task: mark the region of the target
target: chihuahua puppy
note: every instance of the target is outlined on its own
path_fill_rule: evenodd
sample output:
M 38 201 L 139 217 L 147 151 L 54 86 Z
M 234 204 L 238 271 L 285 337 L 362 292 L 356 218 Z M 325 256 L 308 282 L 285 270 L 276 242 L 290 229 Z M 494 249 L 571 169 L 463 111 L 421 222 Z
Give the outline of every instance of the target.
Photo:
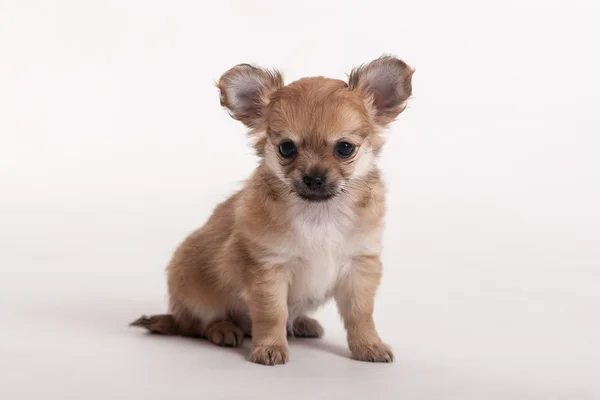
M 335 299 L 347 333 L 347 340 L 353 359 L 374 362 L 392 362 L 394 353 L 379 337 L 373 320 L 374 300 L 382 274 L 380 256 L 385 207 L 384 186 L 375 162 L 384 142 L 380 132 L 402 112 L 411 93 L 412 68 L 397 58 L 385 56 L 352 70 L 348 82 L 321 77 L 304 78 L 285 86 L 279 72 L 241 63 L 228 71 L 218 80 L 221 105 L 236 119 L 248 126 L 260 163 L 243 188 L 217 207 L 204 226 L 191 234 L 177 249 L 168 267 L 169 314 L 145 316 L 132 323 L 153 333 L 201 337 L 221 346 L 240 346 L 245 336 L 252 337 L 250 361 L 267 365 L 285 364 L 289 359 L 288 336 L 318 338 L 324 334 L 321 325 L 308 315 L 331 298 Z

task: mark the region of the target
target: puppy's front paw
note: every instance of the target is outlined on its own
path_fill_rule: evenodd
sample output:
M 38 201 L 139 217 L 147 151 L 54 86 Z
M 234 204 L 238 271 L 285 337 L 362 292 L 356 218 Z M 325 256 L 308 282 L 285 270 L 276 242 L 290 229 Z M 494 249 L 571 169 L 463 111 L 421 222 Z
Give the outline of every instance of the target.
M 389 346 L 383 343 L 379 342 L 380 343 L 371 343 L 351 345 L 350 347 L 353 358 L 360 361 L 377 362 L 390 363 L 394 361 L 394 356 L 392 351 Z
M 250 357 L 250 361 L 256 363 L 266 365 L 274 365 L 285 364 L 289 359 L 289 351 L 287 347 L 274 345 L 275 346 L 259 346 L 253 347 L 251 353 Z

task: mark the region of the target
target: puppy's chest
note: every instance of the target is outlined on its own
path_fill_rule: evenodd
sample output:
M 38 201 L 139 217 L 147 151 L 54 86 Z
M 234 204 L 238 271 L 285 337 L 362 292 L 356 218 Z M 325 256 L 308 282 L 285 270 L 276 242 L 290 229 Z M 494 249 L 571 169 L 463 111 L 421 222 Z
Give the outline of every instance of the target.
M 285 265 L 289 279 L 289 297 L 292 304 L 297 303 L 308 308 L 317 306 L 330 297 L 337 281 L 350 271 L 354 245 L 356 238 L 352 228 L 353 216 L 341 210 L 317 209 L 303 213 L 293 221 L 289 234 L 286 238 L 285 250 L 287 254 Z

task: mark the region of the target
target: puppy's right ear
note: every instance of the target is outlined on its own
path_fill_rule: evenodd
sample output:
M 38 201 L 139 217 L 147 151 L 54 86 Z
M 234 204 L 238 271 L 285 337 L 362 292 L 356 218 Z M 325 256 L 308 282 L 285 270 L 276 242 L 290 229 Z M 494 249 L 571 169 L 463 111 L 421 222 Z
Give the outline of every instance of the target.
M 269 103 L 269 98 L 272 93 L 283 86 L 283 79 L 281 74 L 275 70 L 271 71 L 247 64 L 241 64 L 232 68 L 222 75 L 217 84 L 220 94 L 221 105 L 227 109 L 232 117 L 242 122 L 251 129 L 261 129 L 264 125 L 264 113 L 266 108 Z

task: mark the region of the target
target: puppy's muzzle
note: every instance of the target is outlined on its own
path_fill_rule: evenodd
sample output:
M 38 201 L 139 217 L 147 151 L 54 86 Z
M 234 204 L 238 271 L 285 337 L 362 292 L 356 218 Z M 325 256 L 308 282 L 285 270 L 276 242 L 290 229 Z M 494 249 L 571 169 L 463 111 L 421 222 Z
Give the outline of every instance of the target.
M 295 190 L 299 197 L 309 201 L 322 201 L 327 200 L 334 196 L 336 192 L 336 185 L 327 181 L 327 176 L 323 174 L 309 174 L 304 176 L 303 176 L 301 180 L 295 184 Z

